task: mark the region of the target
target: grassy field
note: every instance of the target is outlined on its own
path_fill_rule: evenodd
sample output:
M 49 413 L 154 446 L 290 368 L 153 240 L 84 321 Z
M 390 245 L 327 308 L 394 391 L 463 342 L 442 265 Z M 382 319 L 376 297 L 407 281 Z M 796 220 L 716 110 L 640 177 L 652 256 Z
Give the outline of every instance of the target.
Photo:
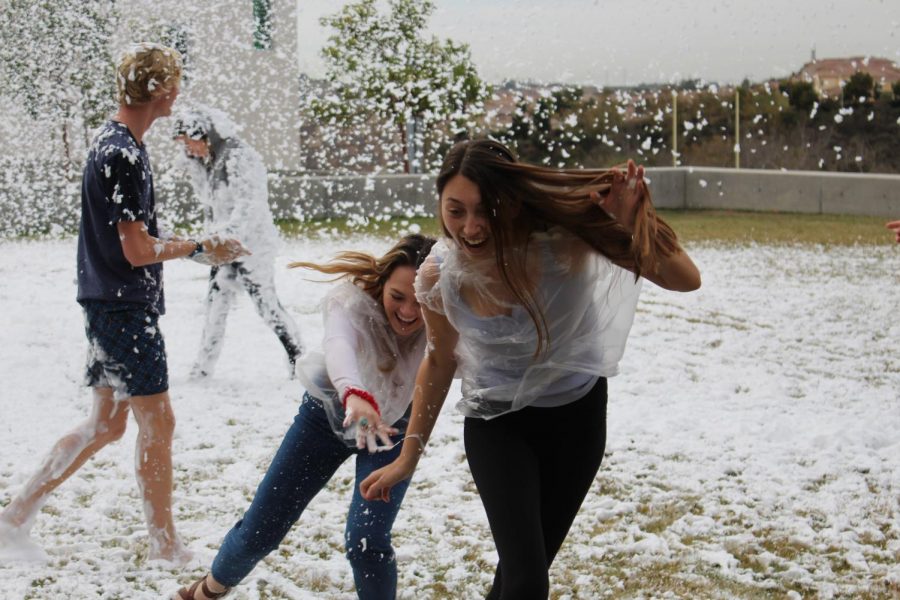
M 833 246 L 874 245 L 889 245 L 894 240 L 884 225 L 887 219 L 875 217 L 732 211 L 682 211 L 662 210 L 658 213 L 671 225 L 685 242 L 717 242 L 729 244 L 803 244 Z M 431 218 L 396 218 L 389 220 L 371 220 L 364 225 L 348 224 L 347 219 L 331 219 L 319 221 L 279 221 L 282 232 L 289 237 L 316 235 L 330 236 L 361 233 L 390 236 L 413 229 L 432 236 L 439 233 L 436 220 Z
M 619 377 L 611 380 L 606 451 L 601 470 L 551 570 L 550 600 L 900 600 L 900 396 L 896 289 L 900 286 L 900 248 L 878 220 L 740 213 L 665 213 L 686 238 L 703 275 L 703 287 L 693 294 L 675 294 L 653 285 L 644 286 Z M 32 539 L 49 553 L 46 565 L 6 565 L 0 557 L 0 600 L 160 599 L 207 571 L 224 535 L 245 510 L 296 409 L 300 383 L 286 378 L 281 348 L 245 297 L 236 302 L 216 376 L 199 381 L 186 377 L 203 327 L 206 269 L 188 260 L 166 264 L 167 312 L 164 325 L 178 422 L 175 441 L 175 509 L 179 529 L 198 559 L 185 569 L 150 561 L 140 494 L 133 478 L 135 426 L 56 490 L 37 518 Z M 89 411 L 89 394 L 81 385 L 84 337 L 71 272 L 76 240 L 5 243 L 0 269 L 0 362 L 5 391 L 0 396 L 0 507 L 21 487 L 53 439 Z M 454 405 L 462 392 L 456 379 L 394 529 L 401 600 L 467 600 L 485 597 L 496 559 L 486 517 L 465 459 L 463 418 Z M 342 533 L 356 466 L 349 460 L 315 500 L 279 549 L 268 556 L 230 598 L 237 600 L 352 600 L 355 596 Z M 293 228 L 278 264 L 292 256 L 320 262 L 342 249 L 375 250 L 388 241 L 355 234 L 345 223 L 333 222 Z M 331 286 L 310 283 L 304 274 L 277 269 L 279 295 L 312 345 L 324 337 L 320 303 Z M 434 221 L 397 220 L 372 230 L 395 236 L 415 226 L 434 234 Z M 856 231 L 848 246 L 826 246 L 829 231 Z M 809 230 L 818 235 L 799 239 L 790 232 Z M 548 433 L 546 443 L 556 443 L 561 433 Z
M 660 215 L 669 222 L 683 240 L 692 242 L 707 241 L 743 244 L 751 243 L 766 244 L 816 244 L 841 246 L 864 245 L 883 245 L 891 243 L 893 238 L 885 227 L 886 218 L 838 215 L 817 215 L 790 213 L 769 213 L 738 211 L 717 211 L 660 211 Z

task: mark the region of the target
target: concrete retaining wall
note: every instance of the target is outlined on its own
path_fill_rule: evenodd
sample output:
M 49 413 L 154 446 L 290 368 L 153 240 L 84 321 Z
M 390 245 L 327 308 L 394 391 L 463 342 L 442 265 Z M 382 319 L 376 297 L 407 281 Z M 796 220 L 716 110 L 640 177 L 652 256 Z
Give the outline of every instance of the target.
M 433 177 L 425 175 L 380 175 L 367 177 L 357 176 L 329 177 L 324 176 L 308 177 L 271 177 L 270 182 L 270 202 L 277 218 L 315 218 L 338 217 L 419 216 L 433 215 L 436 205 Z
M 647 169 L 654 204 L 661 208 L 684 209 L 713 209 L 900 217 L 900 176 L 885 175 L 820 173 L 680 167 Z M 333 216 L 393 214 L 433 214 L 435 199 L 433 177 L 389 175 L 373 177 L 307 177 L 285 178 L 273 184 L 272 199 L 280 216 Z
M 900 217 L 900 176 L 884 175 L 806 172 L 789 172 L 765 170 L 744 170 L 684 167 L 648 169 L 654 203 L 663 208 L 745 210 L 755 211 L 861 215 L 884 217 Z
M 900 219 L 900 176 L 807 172 L 793 172 L 682 167 L 647 169 L 654 204 L 661 208 L 684 209 L 713 209 L 859 215 Z M 383 216 L 433 216 L 436 205 L 433 177 L 394 175 L 330 177 L 279 174 L 270 174 L 270 201 L 276 218 L 316 219 L 327 218 L 377 218 Z M 27 173 L 19 172 L 19 177 L 0 177 L 0 237 L 77 227 L 77 217 L 71 213 L 80 206 L 77 186 L 68 186 L 49 194 L 36 183 L 28 193 Z M 165 184 L 156 187 L 169 222 L 188 222 L 198 214 L 189 184 L 184 180 L 168 179 Z M 35 204 L 32 197 L 38 196 L 46 201 Z M 42 227 L 29 228 L 31 222 L 39 223 Z

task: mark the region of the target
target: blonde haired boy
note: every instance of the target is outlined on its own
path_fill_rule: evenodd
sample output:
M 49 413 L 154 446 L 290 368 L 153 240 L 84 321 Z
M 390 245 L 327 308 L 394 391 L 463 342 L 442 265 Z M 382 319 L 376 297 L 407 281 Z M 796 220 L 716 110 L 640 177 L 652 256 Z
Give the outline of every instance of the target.
M 52 492 L 104 446 L 123 437 L 129 412 L 134 414 L 139 429 L 136 452 L 136 472 L 148 528 L 150 558 L 183 563 L 191 557 L 176 532 L 171 509 L 172 483 L 171 444 L 175 421 L 170 402 L 165 344 L 157 322 L 165 310 L 162 280 L 162 261 L 204 253 L 209 263 L 229 262 L 246 253 L 236 240 L 166 240 L 159 238 L 152 174 L 143 136 L 157 118 L 169 116 L 180 89 L 182 59 L 175 49 L 143 42 L 126 51 L 116 71 L 119 110 L 97 133 L 87 159 L 82 178 L 82 206 L 77 255 L 78 301 L 84 309 L 86 334 L 89 344 L 85 381 L 93 390 L 93 409 L 88 419 L 57 441 L 41 466 L 0 514 L 0 557 L 43 558 L 44 552 L 30 540 L 29 533 L 38 511 Z

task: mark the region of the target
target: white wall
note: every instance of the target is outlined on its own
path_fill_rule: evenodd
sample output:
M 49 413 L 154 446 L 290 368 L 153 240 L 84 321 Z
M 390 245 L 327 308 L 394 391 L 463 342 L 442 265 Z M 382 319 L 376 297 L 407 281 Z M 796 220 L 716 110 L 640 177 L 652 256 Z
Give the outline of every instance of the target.
M 271 49 L 259 50 L 253 47 L 254 20 L 252 0 L 198 0 L 189 4 L 176 0 L 121 0 L 120 7 L 125 18 L 117 43 L 121 46 L 150 37 L 153 42 L 163 39 L 167 28 L 175 28 L 185 32 L 188 44 L 186 77 L 176 108 L 199 102 L 226 110 L 240 127 L 241 136 L 261 153 L 269 170 L 294 170 L 299 168 L 298 156 L 299 132 L 298 116 L 299 96 L 298 88 L 296 0 L 272 0 L 273 43 Z M 167 141 L 170 123 L 162 123 L 152 129 L 147 139 L 151 149 L 161 160 L 169 160 L 174 146 Z

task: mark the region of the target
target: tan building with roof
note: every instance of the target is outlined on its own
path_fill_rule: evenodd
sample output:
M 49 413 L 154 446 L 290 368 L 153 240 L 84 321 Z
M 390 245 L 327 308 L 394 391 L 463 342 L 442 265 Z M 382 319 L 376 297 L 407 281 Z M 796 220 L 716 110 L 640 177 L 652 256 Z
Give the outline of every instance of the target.
M 900 67 L 891 60 L 882 58 L 861 56 L 845 58 L 815 59 L 807 63 L 795 74 L 793 78 L 812 83 L 818 94 L 833 97 L 840 96 L 842 88 L 852 75 L 859 71 L 870 74 L 876 83 L 886 90 L 894 83 L 900 80 Z

